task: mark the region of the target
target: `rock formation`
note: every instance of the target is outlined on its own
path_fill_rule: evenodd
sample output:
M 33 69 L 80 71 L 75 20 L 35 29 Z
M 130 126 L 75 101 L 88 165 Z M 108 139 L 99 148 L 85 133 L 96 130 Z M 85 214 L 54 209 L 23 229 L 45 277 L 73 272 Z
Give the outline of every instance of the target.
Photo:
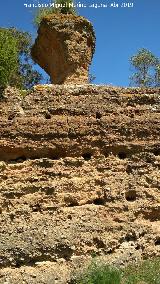
M 23 97 L 18 95 L 18 91 L 9 88 L 1 102 L 0 121 L 1 132 L 0 143 L 0 269 L 0 284 L 8 283 L 13 284 L 31 283 L 35 284 L 68 283 L 70 276 L 76 267 L 82 267 L 91 260 L 93 255 L 107 262 L 120 265 L 124 265 L 130 261 L 134 261 L 153 256 L 160 256 L 160 194 L 159 189 L 160 181 L 159 170 L 160 166 L 159 115 L 160 89 L 149 89 L 119 88 L 89 85 L 81 86 L 72 85 L 52 86 L 36 86 L 33 91 Z
M 89 21 L 82 17 L 69 14 L 68 15 L 58 14 L 52 14 L 45 17 L 42 21 L 39 28 L 38 32 L 38 36 L 32 49 L 32 56 L 35 62 L 39 64 L 50 76 L 52 83 L 56 84 L 71 83 L 79 84 L 88 82 L 88 72 L 89 66 L 91 62 L 94 51 L 95 45 L 95 37 L 92 25 Z

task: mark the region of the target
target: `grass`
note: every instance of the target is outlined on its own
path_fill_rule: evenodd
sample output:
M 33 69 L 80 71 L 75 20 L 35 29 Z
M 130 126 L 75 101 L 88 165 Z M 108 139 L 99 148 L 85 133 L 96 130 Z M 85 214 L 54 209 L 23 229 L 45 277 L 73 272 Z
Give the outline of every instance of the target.
M 146 260 L 138 264 L 134 265 L 130 265 L 123 269 L 119 269 L 105 264 L 96 264 L 95 262 L 90 265 L 87 270 L 82 273 L 81 275 L 77 276 L 74 277 L 71 281 L 72 284 L 160 284 L 160 258 L 150 260 Z
M 82 284 L 114 284 L 119 284 L 121 279 L 121 272 L 117 269 L 104 265 L 99 266 L 95 264 L 92 264 L 84 274 L 77 279 L 75 283 Z
M 123 281 L 125 281 L 121 283 L 128 284 L 136 284 L 140 283 L 153 284 L 160 284 L 160 258 L 156 258 L 151 260 L 146 260 L 139 264 L 135 266 L 131 265 L 127 267 L 124 271 L 123 276 Z

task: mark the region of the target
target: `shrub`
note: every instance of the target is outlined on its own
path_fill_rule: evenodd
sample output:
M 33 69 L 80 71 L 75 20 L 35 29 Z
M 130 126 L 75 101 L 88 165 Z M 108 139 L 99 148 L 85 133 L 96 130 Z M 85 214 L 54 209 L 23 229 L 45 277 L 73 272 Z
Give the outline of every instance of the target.
M 121 271 L 117 269 L 107 265 L 102 265 L 92 264 L 83 275 L 80 276 L 75 279 L 75 280 L 76 281 L 71 283 L 84 284 L 120 284 L 121 282 Z
M 118 269 L 114 267 L 109 266 L 109 265 L 92 263 L 88 268 L 88 269 L 78 276 L 74 277 L 71 281 L 70 284 L 141 284 L 160 284 L 160 258 L 154 258 L 156 259 L 146 260 L 141 262 L 137 264 L 134 264 L 130 265 L 123 269 Z
M 51 7 L 42 8 L 38 8 L 35 15 L 34 20 L 34 24 L 37 26 L 39 26 L 42 19 L 49 14 L 55 13 L 70 14 L 76 15 L 77 13 L 75 8 L 74 7 L 74 1 L 72 0 L 56 0 L 51 2 L 54 4 L 54 7 L 50 6 Z

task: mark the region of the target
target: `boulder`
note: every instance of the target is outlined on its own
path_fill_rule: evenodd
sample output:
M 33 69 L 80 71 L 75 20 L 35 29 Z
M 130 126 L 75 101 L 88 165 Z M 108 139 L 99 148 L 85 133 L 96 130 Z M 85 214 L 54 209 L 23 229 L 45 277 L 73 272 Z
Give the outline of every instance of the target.
M 51 14 L 43 18 L 39 27 L 38 32 L 38 36 L 32 48 L 31 52 L 33 60 L 41 66 L 49 75 L 53 84 L 67 84 L 71 83 L 80 84 L 88 83 L 88 72 L 89 68 L 95 48 L 95 36 L 93 28 L 91 23 L 83 17 L 79 16 L 75 16 L 70 14 Z

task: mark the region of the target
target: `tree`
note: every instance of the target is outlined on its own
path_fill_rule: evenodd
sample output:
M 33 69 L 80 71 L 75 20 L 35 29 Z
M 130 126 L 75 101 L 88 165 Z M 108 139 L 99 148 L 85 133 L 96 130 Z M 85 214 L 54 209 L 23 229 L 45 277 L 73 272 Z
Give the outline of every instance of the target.
M 20 88 L 31 88 L 34 84 L 38 84 L 42 78 L 42 75 L 37 71 L 33 69 L 33 62 L 30 56 L 30 50 L 32 42 L 32 39 L 29 33 L 20 31 L 14 28 L 0 28 L 0 86 L 3 90 L 7 85 L 14 86 Z
M 3 90 L 15 77 L 18 73 L 18 69 L 19 65 L 18 60 L 19 60 L 18 55 L 18 51 L 17 42 L 16 40 L 7 29 L 0 29 L 0 88 Z M 18 84 L 21 82 L 20 81 L 16 83 Z
M 76 15 L 77 13 L 75 8 L 74 7 L 74 0 L 52 0 L 50 7 L 42 8 L 38 8 L 35 15 L 34 20 L 34 24 L 37 26 L 39 26 L 42 19 L 49 14 L 54 13 L 71 14 Z M 53 8 L 51 5 L 54 5 Z
M 130 78 L 132 83 L 137 86 L 148 87 L 155 86 L 155 79 L 156 69 L 159 63 L 159 59 L 155 56 L 148 50 L 144 48 L 143 48 L 139 50 L 137 54 L 131 57 L 130 62 L 136 71 Z
M 155 72 L 156 70 L 155 75 L 155 85 L 156 87 L 160 87 L 160 62 L 156 65 L 156 68 Z

